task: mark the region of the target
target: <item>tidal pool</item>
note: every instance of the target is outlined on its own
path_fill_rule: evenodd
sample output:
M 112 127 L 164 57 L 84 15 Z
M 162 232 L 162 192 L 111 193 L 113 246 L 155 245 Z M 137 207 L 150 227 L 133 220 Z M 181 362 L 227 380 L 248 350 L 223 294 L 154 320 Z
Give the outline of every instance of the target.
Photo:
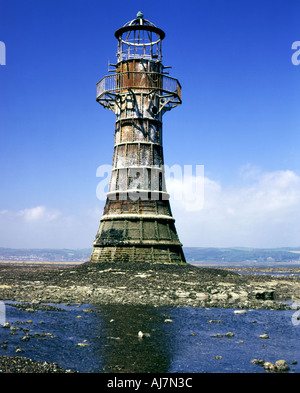
M 93 373 L 99 372 L 172 373 L 266 373 L 262 367 L 251 363 L 251 359 L 260 359 L 274 363 L 282 358 L 289 363 L 290 373 L 299 372 L 300 329 L 297 310 L 248 310 L 243 314 L 235 314 L 233 308 L 203 308 L 181 307 L 176 308 L 121 305 L 98 306 L 89 304 L 79 305 L 36 305 L 32 307 L 28 304 L 5 301 L 6 317 L 9 327 L 0 326 L 0 355 L 28 357 L 35 360 L 56 362 L 61 367 L 75 371 Z M 268 339 L 258 337 L 267 334 Z

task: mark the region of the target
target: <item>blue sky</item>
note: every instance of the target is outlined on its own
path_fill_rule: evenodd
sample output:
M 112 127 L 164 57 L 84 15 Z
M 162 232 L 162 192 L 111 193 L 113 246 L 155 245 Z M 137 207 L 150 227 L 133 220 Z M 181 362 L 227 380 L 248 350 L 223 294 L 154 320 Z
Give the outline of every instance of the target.
M 0 40 L 6 44 L 6 66 L 0 66 L 0 187 L 0 247 L 49 247 L 70 248 L 91 247 L 105 203 L 97 199 L 96 190 L 99 179 L 95 176 L 98 165 L 111 164 L 115 115 L 95 102 L 96 84 L 107 72 L 108 61 L 115 62 L 117 43 L 114 31 L 133 18 L 140 9 L 145 17 L 166 32 L 163 48 L 163 64 L 172 66 L 170 75 L 179 79 L 182 86 L 183 104 L 164 116 L 164 158 L 167 165 L 204 165 L 204 207 L 192 210 L 182 201 L 170 201 L 181 241 L 187 246 L 238 246 L 265 247 L 300 246 L 300 161 L 299 157 L 300 133 L 300 67 L 292 64 L 292 43 L 300 39 L 299 24 L 300 2 L 296 0 L 253 0 L 165 1 L 157 5 L 145 1 L 115 2 L 72 0 L 0 0 Z M 174 191 L 177 184 L 171 184 L 169 191 Z

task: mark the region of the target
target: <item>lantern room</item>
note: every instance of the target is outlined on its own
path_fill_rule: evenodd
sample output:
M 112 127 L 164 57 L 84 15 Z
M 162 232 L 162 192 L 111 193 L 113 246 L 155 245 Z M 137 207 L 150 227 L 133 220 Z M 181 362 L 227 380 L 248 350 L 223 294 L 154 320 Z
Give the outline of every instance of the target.
M 144 59 L 157 61 L 161 61 L 162 57 L 162 41 L 165 37 L 165 33 L 148 20 L 144 19 L 144 16 L 142 12 L 138 12 L 136 19 L 129 22 L 115 32 L 115 36 L 118 40 L 118 47 L 117 58 L 119 63 L 124 60 L 137 59 Z

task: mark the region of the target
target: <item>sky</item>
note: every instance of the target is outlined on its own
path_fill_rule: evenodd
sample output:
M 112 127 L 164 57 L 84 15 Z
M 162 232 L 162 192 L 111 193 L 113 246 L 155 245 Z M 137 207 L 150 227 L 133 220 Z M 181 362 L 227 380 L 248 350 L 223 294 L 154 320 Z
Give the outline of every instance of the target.
M 300 66 L 292 63 L 293 43 L 300 40 L 299 22 L 300 4 L 299 0 L 229 0 L 167 1 L 157 4 L 149 1 L 51 0 L 0 0 L 0 40 L 6 47 L 5 65 L 0 66 L 0 247 L 25 248 L 91 248 L 106 201 L 97 198 L 97 188 L 101 179 L 97 167 L 112 164 L 115 114 L 96 103 L 96 83 L 108 73 L 108 62 L 116 63 L 117 41 L 113 33 L 141 11 L 147 19 L 166 32 L 163 42 L 163 65 L 171 66 L 170 75 L 178 79 L 182 87 L 182 104 L 164 115 L 163 124 L 164 159 L 166 165 L 191 166 L 194 172 L 185 177 L 186 184 L 175 180 L 168 183 L 172 210 L 180 240 L 184 246 L 213 247 L 300 247 L 300 118 L 299 114 L 300 92 Z M 203 169 L 201 197 L 197 203 L 174 197 L 181 189 L 198 180 L 197 165 Z

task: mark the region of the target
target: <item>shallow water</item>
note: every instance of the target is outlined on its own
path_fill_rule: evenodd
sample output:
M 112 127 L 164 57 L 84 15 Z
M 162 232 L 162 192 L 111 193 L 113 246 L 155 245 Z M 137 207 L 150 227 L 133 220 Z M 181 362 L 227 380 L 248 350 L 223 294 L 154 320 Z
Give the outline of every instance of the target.
M 272 362 L 284 358 L 288 363 L 299 360 L 300 338 L 300 325 L 293 324 L 295 310 L 247 310 L 246 314 L 234 314 L 234 309 L 202 308 L 179 307 L 181 308 L 127 306 L 59 305 L 60 311 L 54 310 L 30 312 L 18 309 L 10 302 L 6 302 L 6 319 L 14 329 L 0 327 L 0 355 L 25 356 L 31 359 L 56 362 L 59 366 L 81 372 L 162 372 L 166 373 L 179 372 L 204 373 L 204 372 L 223 373 L 237 372 L 264 373 L 264 368 L 251 363 L 252 358 L 258 358 Z M 300 372 L 300 365 L 290 365 L 290 372 Z M 230 331 L 235 335 L 229 338 L 224 335 Z M 269 339 L 258 338 L 267 332 Z M 137 337 L 139 330 L 145 334 L 142 338 Z M 7 349 L 3 348 L 3 341 L 7 341 Z M 16 352 L 16 347 L 21 348 L 24 352 Z M 27 341 L 22 341 L 27 334 Z M 223 337 L 215 337 L 219 333 Z

